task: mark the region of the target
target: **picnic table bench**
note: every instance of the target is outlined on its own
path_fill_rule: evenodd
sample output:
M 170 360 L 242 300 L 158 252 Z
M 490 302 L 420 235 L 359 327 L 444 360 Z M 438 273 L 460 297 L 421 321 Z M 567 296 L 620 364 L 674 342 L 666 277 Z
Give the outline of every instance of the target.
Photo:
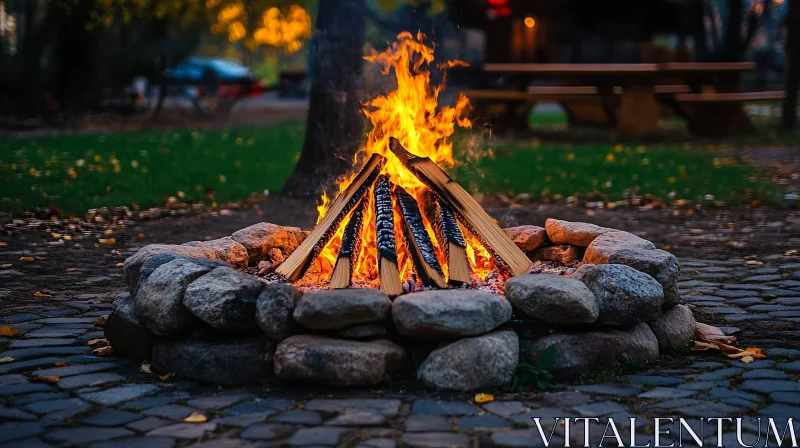
M 508 88 L 503 90 L 482 89 L 465 91 L 466 96 L 481 106 L 493 104 L 503 106 L 500 110 L 483 109 L 496 117 L 500 127 L 527 128 L 527 112 L 538 102 L 551 101 L 560 103 L 565 109 L 570 124 L 607 124 L 613 126 L 619 138 L 642 138 L 659 134 L 658 121 L 663 114 L 662 109 L 669 109 L 686 119 L 690 131 L 697 135 L 710 136 L 726 135 L 736 130 L 746 130 L 752 128 L 742 103 L 782 99 L 783 92 L 738 93 L 742 72 L 755 69 L 755 63 L 669 63 L 665 64 L 484 64 L 484 72 L 489 75 L 507 78 Z M 529 86 L 533 80 L 541 78 L 555 80 L 566 85 L 550 86 Z

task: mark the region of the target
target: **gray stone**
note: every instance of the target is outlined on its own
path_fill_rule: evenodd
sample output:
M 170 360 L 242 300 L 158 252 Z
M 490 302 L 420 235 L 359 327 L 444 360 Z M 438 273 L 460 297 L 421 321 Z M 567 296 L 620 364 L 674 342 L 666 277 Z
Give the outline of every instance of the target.
M 222 385 L 239 385 L 255 383 L 271 373 L 271 354 L 275 344 L 261 337 L 220 335 L 203 331 L 199 331 L 181 340 L 163 340 L 154 346 L 152 362 L 153 366 L 158 372 L 173 372 L 185 378 L 207 383 Z
M 389 317 L 392 307 L 392 303 L 386 295 L 378 290 L 357 288 L 348 288 L 346 289 L 320 290 L 304 294 L 298 301 L 293 312 L 293 317 L 296 322 L 308 328 L 320 330 L 331 330 L 340 329 L 352 325 L 384 321 Z
M 234 393 L 229 394 L 201 397 L 187 401 L 187 405 L 192 406 L 196 408 L 203 409 L 217 410 L 229 407 L 243 400 L 255 397 L 249 393 Z
M 118 426 L 142 419 L 141 414 L 113 409 L 104 409 L 93 415 L 82 419 L 81 422 L 85 424 L 99 426 Z
M 383 425 L 386 421 L 386 417 L 381 414 L 357 410 L 352 410 L 340 414 L 324 423 L 331 426 L 374 426 Z
M 95 442 L 109 440 L 136 435 L 132 431 L 122 428 L 83 427 L 74 427 L 76 428 L 64 429 L 48 433 L 45 437 L 49 440 L 66 443 L 73 445 L 83 445 Z
M 190 283 L 186 289 L 183 299 L 183 305 L 196 317 L 214 329 L 225 332 L 245 332 L 258 329 L 256 321 L 256 302 L 265 284 L 253 276 L 242 273 L 230 267 L 219 267 Z
M 404 430 L 408 432 L 419 432 L 442 431 L 452 431 L 452 425 L 445 420 L 443 416 L 429 415 L 410 415 L 406 420 L 404 424 Z
M 771 312 L 786 311 L 790 311 L 794 308 L 787 306 L 783 305 L 771 304 L 760 304 L 758 305 L 754 305 L 747 307 L 747 312 Z
M 394 300 L 392 307 L 392 318 L 399 333 L 406 337 L 417 340 L 426 340 L 449 339 L 480 334 L 490 331 L 509 320 L 512 314 L 511 304 L 502 297 L 483 291 L 469 290 L 432 290 L 402 296 Z
M 86 406 L 86 402 L 78 398 L 65 398 L 67 399 L 49 400 L 50 401 L 34 402 L 25 406 L 25 409 L 36 414 L 46 414 L 72 408 L 81 408 Z
M 680 378 L 670 377 L 665 376 L 645 375 L 629 375 L 628 378 L 632 383 L 636 384 L 658 386 L 671 386 L 678 385 L 684 382 L 684 380 Z
M 683 303 L 680 290 L 676 283 L 670 283 L 662 286 L 664 292 L 664 296 L 663 309 L 667 310 L 679 304 Z
M 515 309 L 520 311 L 530 318 L 553 324 L 579 324 L 592 323 L 597 320 L 600 311 L 597 301 L 592 293 L 585 284 L 577 280 L 553 274 L 526 274 L 513 277 L 507 281 L 505 288 L 506 297 Z
M 51 387 L 45 384 L 20 383 L 7 386 L 0 387 L 0 397 L 4 396 L 13 395 L 17 395 L 35 392 L 52 391 Z
M 128 428 L 140 432 L 147 432 L 152 430 L 158 428 L 165 426 L 172 422 L 154 417 L 147 417 L 124 425 Z
M 38 347 L 61 346 L 67 346 L 75 344 L 75 339 L 49 338 L 43 338 L 41 339 L 18 339 L 14 340 L 9 344 L 9 348 L 15 349 L 22 348 Z
M 590 385 L 581 385 L 576 387 L 577 390 L 588 393 L 621 397 L 629 397 L 637 394 L 641 391 L 636 388 L 620 386 L 611 384 L 594 384 Z
M 580 247 L 563 244 L 561 245 L 547 246 L 538 248 L 531 253 L 529 257 L 532 261 L 548 261 L 557 262 L 563 265 L 569 265 L 569 264 L 582 259 L 583 251 Z
M 800 360 L 791 362 L 779 364 L 779 368 L 795 372 L 800 372 Z
M 800 350 L 796 349 L 778 348 L 771 348 L 764 350 L 764 352 L 768 358 L 786 358 L 791 359 L 800 358 Z
M 323 427 L 303 428 L 299 430 L 287 440 L 286 444 L 293 446 L 300 446 L 304 447 L 311 446 L 337 446 L 342 436 L 350 431 L 350 429 L 327 426 L 321 426 Z
M 742 374 L 742 379 L 777 379 L 781 380 L 784 379 L 788 379 L 788 375 L 784 372 L 776 370 L 768 369 L 755 369 L 746 372 Z
M 646 324 L 640 324 L 626 330 L 616 329 L 578 333 L 556 333 L 537 339 L 520 341 L 520 361 L 535 365 L 539 351 L 554 345 L 556 346 L 556 359 L 548 369 L 553 375 L 576 376 L 597 367 L 611 367 L 619 363 L 652 361 L 658 357 L 658 342 L 654 334 Z
M 76 375 L 80 375 L 112 369 L 120 366 L 120 364 L 116 362 L 102 362 L 102 363 L 79 365 L 72 365 L 47 369 L 38 370 L 33 373 L 34 377 L 41 376 L 57 376 L 62 379 L 68 377 Z
M 4 375 L 0 375 L 0 387 L 5 386 L 11 385 L 18 384 L 28 383 L 28 379 L 24 375 L 18 374 L 8 374 Z
M 428 357 L 419 368 L 417 374 L 418 379 L 428 388 L 465 391 L 503 387 L 511 383 L 519 358 L 519 341 L 515 331 L 505 330 L 469 338 L 465 338 L 436 349 Z
M 763 304 L 765 300 L 757 297 L 745 297 L 739 299 L 729 300 L 728 303 L 733 305 L 745 307 L 753 305 Z
M 293 410 L 287 411 L 279 415 L 272 419 L 274 421 L 283 423 L 309 425 L 313 426 L 322 424 L 322 417 L 319 413 L 311 411 L 297 409 L 299 410 Z
M 241 437 L 245 439 L 258 440 L 269 440 L 281 437 L 287 432 L 288 432 L 286 427 L 282 425 L 266 423 L 258 423 L 248 427 L 241 433 Z
M 260 261 L 269 259 L 269 251 L 274 248 L 280 249 L 283 254 L 291 254 L 305 238 L 305 234 L 298 227 L 284 227 L 270 223 L 262 222 L 242 229 L 232 234 L 231 238 L 246 248 L 249 256 L 249 262 L 252 264 Z
M 111 406 L 120 403 L 138 398 L 142 396 L 150 394 L 154 392 L 158 389 L 158 385 L 148 384 L 126 384 L 120 386 L 102 391 L 80 394 L 80 397 L 86 400 L 100 405 Z
M 601 401 L 603 402 L 598 402 L 574 406 L 572 409 L 579 414 L 586 417 L 603 417 L 616 412 L 626 411 L 626 408 L 622 405 L 614 401 Z
M 500 417 L 492 415 L 480 415 L 476 416 L 462 417 L 456 420 L 455 424 L 460 430 L 469 429 L 510 428 L 512 425 L 504 419 Z
M 172 403 L 176 401 L 176 397 L 162 396 L 158 396 L 154 397 L 146 397 L 126 402 L 120 406 L 125 409 L 140 411 Z
M 800 382 L 785 380 L 744 380 L 739 387 L 742 390 L 758 393 L 787 392 L 800 392 Z
M 693 315 L 690 309 L 685 305 L 678 305 L 666 311 L 657 320 L 647 323 L 657 339 L 661 353 L 687 346 L 690 341 L 694 340 L 696 323 Z
M 215 258 L 222 260 L 237 268 L 244 268 L 248 266 L 249 262 L 249 258 L 247 250 L 244 246 L 234 240 L 230 237 L 206 241 L 196 241 L 185 243 L 181 246 L 204 247 L 210 249 L 215 253 Z
M 139 361 L 150 359 L 152 348 L 156 338 L 140 324 L 135 312 L 135 302 L 129 293 L 123 293 L 115 300 L 113 309 L 106 320 L 103 329 L 105 337 L 114 348 L 114 352 L 126 357 Z
M 119 439 L 109 442 L 94 443 L 88 448 L 172 448 L 175 444 L 175 440 L 167 437 L 130 437 L 123 439 Z
M 400 440 L 406 446 L 417 448 L 438 448 L 442 447 L 455 448 L 468 448 L 470 445 L 470 440 L 467 435 L 450 432 L 415 432 L 413 433 L 404 433 Z
M 153 430 L 147 433 L 147 436 L 163 436 L 184 439 L 197 439 L 203 436 L 208 432 L 213 432 L 216 428 L 216 423 L 209 422 L 205 423 L 180 423 L 161 427 Z
M 706 381 L 697 382 L 685 383 L 677 385 L 678 389 L 695 391 L 699 391 L 708 390 L 717 387 L 716 382 Z
M 362 410 L 387 416 L 394 416 L 398 414 L 402 402 L 397 399 L 314 399 L 306 403 L 305 409 L 311 411 L 315 411 L 331 413 L 341 413 L 350 410 Z
M 21 314 L 16 314 L 7 316 L 0 319 L 3 323 L 8 324 L 12 324 L 24 322 L 34 320 L 40 318 L 40 316 L 36 314 L 28 313 L 23 313 Z
M 8 366 L 11 367 L 19 361 L 47 356 L 55 356 L 74 355 L 86 353 L 90 351 L 92 347 L 84 346 L 79 346 L 77 347 L 47 347 L 27 348 L 10 350 L 0 353 L 0 358 L 11 357 L 15 359 L 15 363 Z
M 36 435 L 44 431 L 44 425 L 39 422 L 7 422 L 5 423 L 0 423 L 0 442 L 7 442 L 22 439 Z
M 174 420 L 182 420 L 192 414 L 197 409 L 177 404 L 168 404 L 162 406 L 154 407 L 143 411 L 142 414 L 146 416 L 151 416 Z
M 30 421 L 34 421 L 38 418 L 34 415 L 20 409 L 7 407 L 0 405 L 0 420 L 13 420 Z
M 579 391 L 562 391 L 560 392 L 546 392 L 542 398 L 543 402 L 551 406 L 558 407 L 570 407 L 588 403 L 592 401 L 588 396 Z
M 782 403 L 791 404 L 800 404 L 800 392 L 775 392 L 771 393 L 769 397 L 771 401 Z
M 545 228 L 548 236 L 551 241 L 556 244 L 568 244 L 585 247 L 590 245 L 595 238 L 604 233 L 612 231 L 612 229 L 604 228 L 593 224 L 578 222 L 570 222 L 550 218 L 546 220 Z
M 517 430 L 506 430 L 493 432 L 491 436 L 492 446 L 503 448 L 534 448 L 545 447 L 542 441 L 539 433 L 537 429 L 519 429 Z M 565 446 L 566 442 L 561 439 L 557 436 L 550 438 L 550 446 Z
M 653 389 L 643 393 L 639 395 L 639 398 L 657 399 L 676 398 L 685 398 L 693 396 L 695 393 L 695 391 L 683 389 L 679 389 L 666 387 L 657 387 Z
M 235 415 L 231 415 L 216 419 L 213 422 L 223 426 L 244 427 L 248 427 L 254 424 L 265 422 L 270 413 L 260 412 L 256 413 L 248 413 Z
M 721 297 L 730 298 L 745 298 L 754 297 L 754 292 L 747 290 L 717 290 L 714 294 Z
M 591 242 L 587 248 L 583 261 L 586 264 L 610 264 L 609 257 L 618 252 L 622 251 L 645 250 L 655 250 L 655 245 L 651 242 L 629 233 L 621 231 L 609 231 L 600 235 Z
M 493 401 L 482 405 L 485 410 L 494 414 L 506 417 L 512 415 L 529 411 L 520 401 Z
M 766 282 L 779 280 L 783 279 L 781 275 L 773 274 L 775 275 L 758 275 L 747 277 L 741 280 L 743 282 Z
M 11 404 L 18 406 L 35 402 L 52 400 L 66 398 L 70 397 L 67 393 L 57 392 L 38 392 L 40 393 L 35 393 L 14 399 L 11 402 Z
M 386 438 L 376 437 L 378 438 L 371 438 L 361 442 L 355 448 L 396 448 L 397 444 L 395 440 L 390 439 Z
M 256 320 L 259 327 L 270 340 L 280 341 L 296 333 L 297 327 L 292 316 L 297 302 L 302 295 L 294 286 L 287 284 L 267 284 L 259 295 L 256 302 Z
M 548 241 L 546 230 L 542 227 L 530 225 L 524 225 L 515 227 L 505 228 L 503 230 L 521 250 L 527 252 L 532 251 L 544 245 Z
M 478 409 L 464 402 L 452 401 L 434 400 L 418 399 L 412 404 L 411 413 L 416 414 L 442 415 L 449 416 L 472 415 L 478 414 Z
M 571 277 L 585 283 L 597 299 L 601 313 L 595 324 L 602 325 L 623 326 L 628 327 L 643 322 L 653 321 L 661 315 L 664 295 L 662 286 L 650 276 L 627 266 L 615 264 L 606 264 L 600 265 L 584 264 L 573 273 Z
M 257 398 L 252 401 L 238 404 L 232 407 L 225 409 L 224 413 L 233 415 L 237 414 L 258 413 L 263 413 L 272 414 L 289 408 L 293 406 L 293 401 L 280 398 L 269 398 L 265 399 Z
M 347 339 L 370 339 L 385 336 L 389 333 L 385 325 L 381 323 L 372 323 L 370 324 L 363 324 L 350 326 L 337 331 L 337 336 Z
M 757 402 L 761 400 L 759 396 L 737 390 L 727 389 L 729 388 L 721 388 L 717 387 L 709 390 L 706 396 L 710 399 L 723 399 L 736 398 L 753 402 Z M 673 397 L 676 398 L 683 398 L 681 397 Z
M 156 255 L 164 253 L 170 253 L 173 255 L 165 256 L 159 260 L 162 263 L 172 261 L 178 257 L 203 259 L 206 258 L 217 258 L 214 252 L 211 248 L 173 245 L 147 245 L 125 260 L 123 270 L 125 280 L 131 293 L 136 294 L 140 278 L 143 274 L 148 275 L 158 267 L 152 268 L 149 265 L 147 270 L 143 269 L 146 262 Z
M 135 312 L 140 323 L 150 331 L 161 336 L 173 335 L 198 326 L 200 322 L 191 312 L 184 307 L 183 300 L 185 290 L 194 280 L 209 272 L 209 268 L 184 259 L 175 259 L 160 266 L 149 276 L 140 283 L 135 299 Z
M 99 373 L 91 373 L 83 375 L 77 375 L 62 379 L 57 384 L 57 386 L 62 389 L 74 389 L 84 387 L 103 385 L 105 384 L 122 381 L 125 378 L 117 373 L 101 372 Z
M 365 341 L 344 340 L 315 335 L 296 335 L 279 343 L 274 358 L 275 374 L 278 378 L 294 381 L 309 381 L 319 385 L 342 386 L 371 385 L 383 382 L 387 375 L 394 374 L 407 357 L 405 349 L 387 340 Z

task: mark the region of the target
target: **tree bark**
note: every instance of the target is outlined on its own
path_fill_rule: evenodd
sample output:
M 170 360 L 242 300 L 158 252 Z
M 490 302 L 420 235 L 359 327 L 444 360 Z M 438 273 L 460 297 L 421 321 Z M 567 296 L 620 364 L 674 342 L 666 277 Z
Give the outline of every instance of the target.
M 795 129 L 797 118 L 798 88 L 800 88 L 800 1 L 795 0 L 790 2 L 789 11 L 784 23 L 787 31 L 786 61 L 786 81 L 785 86 L 786 94 L 783 106 L 782 121 L 782 125 L 784 129 Z
M 282 190 L 284 195 L 296 197 L 306 197 L 318 195 L 338 177 L 351 169 L 354 155 L 364 141 L 364 123 L 359 94 L 359 86 L 362 72 L 363 50 L 365 39 L 365 0 L 319 0 L 317 21 L 314 34 L 309 107 L 304 144 L 300 158 L 291 177 Z

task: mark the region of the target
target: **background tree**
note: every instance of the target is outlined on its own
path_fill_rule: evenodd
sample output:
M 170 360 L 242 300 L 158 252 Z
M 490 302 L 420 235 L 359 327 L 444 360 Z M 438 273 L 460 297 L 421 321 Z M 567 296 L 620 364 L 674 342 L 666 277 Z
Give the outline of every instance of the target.
M 791 0 L 788 13 L 784 22 L 787 38 L 786 53 L 786 83 L 785 85 L 786 95 L 783 107 L 782 120 L 782 126 L 786 129 L 794 129 L 797 121 L 798 91 L 800 87 L 800 0 Z

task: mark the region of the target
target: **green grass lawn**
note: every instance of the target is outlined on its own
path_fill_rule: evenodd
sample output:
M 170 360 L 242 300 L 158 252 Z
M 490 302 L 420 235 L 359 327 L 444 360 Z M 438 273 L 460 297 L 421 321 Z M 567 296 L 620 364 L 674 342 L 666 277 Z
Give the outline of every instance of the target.
M 288 178 L 301 148 L 304 131 L 304 122 L 291 122 L 274 126 L 201 131 L 197 130 L 132 132 L 103 135 L 72 135 L 0 141 L 0 210 L 18 212 L 41 207 L 57 207 L 69 214 L 81 215 L 89 209 L 105 206 L 149 207 L 164 204 L 167 197 L 175 196 L 186 202 L 223 203 L 242 200 L 266 189 L 276 194 Z M 760 170 L 719 156 L 718 151 L 705 145 L 546 145 L 534 140 L 530 142 L 503 143 L 477 150 L 492 155 L 476 163 L 458 165 L 452 172 L 455 178 L 470 190 L 487 194 L 502 192 L 508 194 L 529 193 L 535 196 L 601 193 L 603 200 L 620 200 L 630 191 L 666 198 L 674 191 L 674 197 L 692 200 L 709 194 L 725 202 L 778 201 L 779 195 L 774 185 L 764 182 Z M 456 160 L 465 160 L 463 152 L 457 150 Z

